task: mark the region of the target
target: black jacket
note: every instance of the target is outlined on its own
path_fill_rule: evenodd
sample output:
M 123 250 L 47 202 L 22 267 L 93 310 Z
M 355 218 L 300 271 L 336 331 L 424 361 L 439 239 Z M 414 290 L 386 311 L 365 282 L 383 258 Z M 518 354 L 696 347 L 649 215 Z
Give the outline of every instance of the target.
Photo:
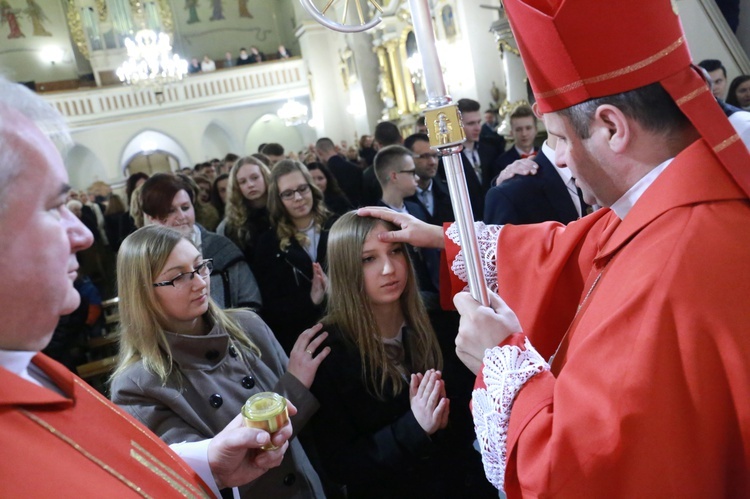
M 261 316 L 276 336 L 285 351 L 289 354 L 299 334 L 316 323 L 320 318 L 324 310 L 323 304 L 315 305 L 310 298 L 313 274 L 312 261 L 302 246 L 294 239 L 284 251 L 280 249 L 275 229 L 263 233 L 258 242 L 252 267 L 257 279 L 263 300 L 263 308 Z M 336 217 L 331 217 L 323 227 L 317 247 L 317 261 L 326 269 L 326 257 L 328 233 Z
M 327 165 L 331 172 L 336 178 L 341 189 L 354 206 L 360 206 L 362 195 L 362 172 L 357 165 L 348 161 L 339 155 L 335 155 L 327 160 Z
M 566 224 L 579 218 L 578 213 L 566 185 L 549 160 L 543 153 L 539 152 L 533 159 L 539 166 L 536 175 L 517 175 L 490 189 L 486 198 L 484 222 L 488 224 L 529 224 L 547 221 L 556 221 Z M 587 207 L 583 205 L 584 212 Z

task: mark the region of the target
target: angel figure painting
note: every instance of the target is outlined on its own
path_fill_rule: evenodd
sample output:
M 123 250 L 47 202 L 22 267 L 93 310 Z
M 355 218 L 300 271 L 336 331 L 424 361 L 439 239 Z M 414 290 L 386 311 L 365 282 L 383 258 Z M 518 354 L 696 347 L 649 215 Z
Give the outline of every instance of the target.
M 32 23 L 34 36 L 52 36 L 52 34 L 46 30 L 42 23 L 44 21 L 49 21 L 41 7 L 37 4 L 35 0 L 26 0 L 27 7 L 23 12 L 28 16 Z
M 185 8 L 188 12 L 189 18 L 188 16 L 187 24 L 191 24 L 195 23 L 200 22 L 197 11 L 198 5 L 198 0 L 186 0 Z
M 6 37 L 9 39 L 22 38 L 26 36 L 21 31 L 18 21 L 17 15 L 20 11 L 20 9 L 13 9 L 7 0 L 0 0 L 0 26 L 8 25 L 10 29 L 10 34 Z
M 253 18 L 253 16 L 248 9 L 247 4 L 248 4 L 248 0 L 238 0 L 239 14 L 240 17 L 251 18 Z

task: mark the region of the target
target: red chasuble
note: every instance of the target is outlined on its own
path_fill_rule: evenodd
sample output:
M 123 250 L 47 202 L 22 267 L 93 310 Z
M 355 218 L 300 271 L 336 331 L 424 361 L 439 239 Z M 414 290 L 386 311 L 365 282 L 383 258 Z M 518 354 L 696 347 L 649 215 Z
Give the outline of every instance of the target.
M 622 222 L 606 209 L 565 226 L 550 223 L 528 226 L 504 226 L 497 240 L 497 273 L 499 293 L 516 312 L 531 343 L 546 360 L 557 350 L 550 370 L 533 376 L 518 392 L 510 413 L 504 486 L 509 497 L 599 498 L 604 497 L 750 497 L 750 201 L 724 170 L 701 139 L 678 156 L 643 195 Z M 451 262 L 458 249 L 446 236 L 446 254 Z M 514 335 L 506 343 L 523 346 L 523 335 Z M 453 280 L 454 292 L 466 285 Z M 476 387 L 486 387 L 481 374 Z
M 151 432 L 62 366 L 40 353 L 32 360 L 66 393 L 65 397 L 34 384 L 0 368 L 0 473 L 0 493 L 3 497 L 66 498 L 105 497 L 198 498 L 214 496 L 195 472 Z

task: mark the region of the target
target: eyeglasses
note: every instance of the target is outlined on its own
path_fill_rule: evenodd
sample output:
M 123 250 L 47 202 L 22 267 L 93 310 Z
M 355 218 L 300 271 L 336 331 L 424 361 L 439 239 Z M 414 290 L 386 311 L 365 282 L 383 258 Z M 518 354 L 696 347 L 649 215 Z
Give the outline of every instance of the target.
M 310 184 L 302 184 L 295 189 L 291 189 L 281 192 L 278 196 L 283 200 L 292 200 L 298 192 L 300 196 L 304 196 L 310 189 Z
M 179 274 L 171 280 L 153 283 L 154 287 L 172 286 L 176 288 L 183 288 L 194 278 L 196 274 L 203 278 L 209 277 L 213 268 L 213 263 L 212 259 L 207 259 L 198 263 L 195 267 L 193 271 L 185 272 Z
M 409 174 L 413 176 L 415 176 L 417 175 L 415 167 L 414 169 L 406 170 L 401 170 L 396 173 L 402 174 L 401 173 Z
M 440 155 L 436 153 L 424 153 L 422 154 L 415 154 L 413 157 L 416 159 L 435 159 L 435 160 L 439 159 Z

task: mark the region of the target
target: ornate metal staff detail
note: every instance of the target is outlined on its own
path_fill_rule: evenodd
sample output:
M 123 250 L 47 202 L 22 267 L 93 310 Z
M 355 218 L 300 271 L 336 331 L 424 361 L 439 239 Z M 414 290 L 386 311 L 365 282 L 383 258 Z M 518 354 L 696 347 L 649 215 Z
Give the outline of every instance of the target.
M 349 9 L 349 4 L 350 0 L 345 0 L 341 24 L 326 16 L 327 11 L 334 4 L 336 0 L 329 0 L 322 10 L 318 10 L 311 0 L 300 0 L 303 7 L 313 18 L 321 24 L 333 30 L 348 33 L 359 32 L 369 30 L 381 22 L 379 15 L 376 15 L 366 23 L 363 9 L 360 0 L 354 0 L 360 25 L 350 25 L 346 24 L 346 20 Z M 383 13 L 383 9 L 376 0 L 367 0 L 379 13 Z
M 462 162 L 460 154 L 465 137 L 460 111 L 446 91 L 436 47 L 428 0 L 409 0 L 415 36 L 423 65 L 425 84 L 428 98 L 425 115 L 431 147 L 442 156 L 460 239 L 466 262 L 470 290 L 473 298 L 486 306 L 491 305 L 481 266 L 481 259 L 473 221 L 473 215 Z M 375 1 L 369 0 L 378 11 L 373 18 L 365 23 L 359 0 L 355 0 L 358 9 L 359 25 L 345 25 L 350 0 L 345 0 L 345 7 L 341 24 L 325 16 L 326 12 L 336 0 L 329 0 L 322 12 L 317 9 L 311 0 L 300 0 L 303 7 L 316 21 L 329 28 L 341 32 L 349 33 L 365 31 L 377 25 L 381 20 L 379 16 L 382 10 Z

